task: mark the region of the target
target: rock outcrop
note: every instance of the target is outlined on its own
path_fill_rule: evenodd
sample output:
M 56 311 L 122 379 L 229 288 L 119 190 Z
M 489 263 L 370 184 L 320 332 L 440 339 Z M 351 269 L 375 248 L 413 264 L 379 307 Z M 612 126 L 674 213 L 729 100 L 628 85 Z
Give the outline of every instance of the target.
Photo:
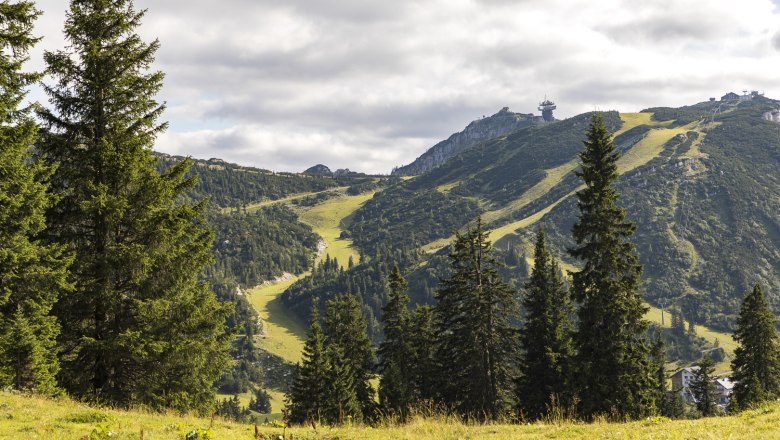
M 530 114 L 514 113 L 510 111 L 505 107 L 492 116 L 473 121 L 462 131 L 451 135 L 447 140 L 440 142 L 432 147 L 410 164 L 394 169 L 392 174 L 406 176 L 418 175 L 443 164 L 450 158 L 467 149 L 482 142 L 499 137 L 528 126 L 536 122 L 541 122 L 541 118 Z

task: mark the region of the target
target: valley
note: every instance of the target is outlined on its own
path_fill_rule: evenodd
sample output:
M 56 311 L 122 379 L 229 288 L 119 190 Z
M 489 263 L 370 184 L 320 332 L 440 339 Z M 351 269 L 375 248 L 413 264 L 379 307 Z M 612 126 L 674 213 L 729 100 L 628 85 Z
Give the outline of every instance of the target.
M 290 363 L 296 363 L 300 361 L 308 325 L 295 315 L 288 312 L 283 305 L 279 296 L 291 285 L 309 275 L 308 271 L 298 276 L 289 274 L 281 281 L 270 281 L 247 291 L 247 297 L 263 321 L 263 332 L 260 347 Z M 374 194 L 370 193 L 356 196 L 345 196 L 327 201 L 306 210 L 300 216 L 301 221 L 311 226 L 324 242 L 324 248 L 318 255 L 315 264 L 327 257 L 339 259 L 339 264 L 346 269 L 349 260 L 359 261 L 359 255 L 352 246 L 351 240 L 340 238 L 343 226 L 358 207 Z
M 291 285 L 309 275 L 310 270 L 298 275 L 294 275 L 287 273 L 275 280 L 267 281 L 260 285 L 246 290 L 245 295 L 257 313 L 262 323 L 262 333 L 256 337 L 260 348 L 292 364 L 300 362 L 304 344 L 308 329 L 308 324 L 286 309 L 282 303 L 280 296 Z M 352 246 L 351 240 L 340 237 L 343 227 L 357 208 L 374 194 L 370 193 L 354 196 L 348 196 L 343 193 L 346 188 L 340 188 L 341 197 L 333 198 L 309 208 L 302 208 L 300 220 L 311 227 L 322 240 L 322 246 L 315 260 L 315 264 L 327 257 L 338 259 L 341 266 L 346 270 L 349 260 L 359 261 L 359 255 Z M 284 392 L 278 389 L 268 388 L 271 399 L 272 412 L 268 415 L 270 419 L 279 419 L 284 402 Z M 261 209 L 272 204 L 284 204 L 310 196 L 315 193 L 305 193 L 292 195 L 276 201 L 248 205 L 248 209 Z M 251 393 L 245 393 L 239 396 L 243 405 L 247 405 Z M 229 395 L 220 395 L 220 398 L 229 398 Z
M 429 304 L 446 249 L 455 237 L 451 233 L 480 215 L 488 227 L 489 237 L 501 251 L 518 253 L 527 271 L 533 266 L 531 232 L 542 223 L 553 232 L 553 248 L 558 255 L 568 243 L 557 238 L 568 234 L 568 214 L 574 207 L 574 194 L 582 188 L 573 175 L 578 166 L 579 122 L 575 120 L 568 124 L 533 127 L 486 142 L 461 153 L 446 164 L 420 176 L 404 176 L 382 186 L 369 189 L 356 195 L 350 180 L 342 180 L 339 185 L 315 191 L 282 193 L 274 200 L 244 201 L 241 210 L 246 216 L 279 206 L 293 211 L 300 225 L 306 225 L 320 239 L 314 264 L 336 259 L 342 274 L 320 274 L 312 281 L 310 268 L 296 275 L 289 273 L 244 292 L 262 322 L 262 333 L 257 336 L 257 346 L 291 364 L 300 361 L 307 330 L 308 298 L 319 297 L 320 306 L 336 292 L 351 292 L 363 302 L 371 337 L 379 338 L 376 321 L 385 294 L 383 284 L 387 267 L 397 261 L 408 276 L 415 303 Z M 668 186 L 668 197 L 655 200 L 657 216 L 639 218 L 640 232 L 648 220 L 659 223 L 659 231 L 675 252 L 686 258 L 685 269 L 689 273 L 709 267 L 698 243 L 690 238 L 690 213 L 680 209 L 694 203 L 689 192 L 694 182 L 710 178 L 718 167 L 708 162 L 714 144 L 709 135 L 725 123 L 694 117 L 682 111 L 680 120 L 667 118 L 665 109 L 635 113 L 620 113 L 608 119 L 622 156 L 616 165 L 627 197 L 655 197 L 655 190 L 642 193 L 640 188 L 648 183 Z M 716 375 L 728 374 L 736 345 L 729 332 L 693 316 L 691 298 L 702 298 L 699 288 L 685 287 L 683 295 L 671 299 L 685 321 L 697 318 L 695 335 L 687 337 L 692 351 L 722 347 L 725 356 L 716 365 Z M 283 395 L 282 389 L 270 387 L 272 419 L 279 418 Z M 660 328 L 660 309 L 649 304 L 645 318 Z M 508 163 L 516 163 L 525 172 L 517 177 L 520 186 L 510 182 Z M 560 141 L 566 154 L 539 156 Z M 668 372 L 689 364 L 691 359 L 680 359 L 667 365 Z M 648 300 L 658 294 L 652 290 L 658 274 L 648 279 Z M 522 277 L 516 267 L 512 266 L 505 272 L 511 277 Z M 664 328 L 670 330 L 672 310 L 667 310 Z M 560 263 L 564 269 L 574 270 L 573 262 L 565 259 Z M 551 132 L 549 140 L 537 146 L 542 133 Z M 646 203 L 641 198 L 638 206 L 632 201 L 629 213 Z M 234 208 L 222 208 L 224 215 L 240 212 Z M 249 392 L 240 396 L 242 402 L 248 402 Z M 435 239 L 421 242 L 420 238 L 427 236 Z M 733 116 L 741 114 L 732 109 L 728 114 Z M 639 239 L 640 254 L 644 242 Z

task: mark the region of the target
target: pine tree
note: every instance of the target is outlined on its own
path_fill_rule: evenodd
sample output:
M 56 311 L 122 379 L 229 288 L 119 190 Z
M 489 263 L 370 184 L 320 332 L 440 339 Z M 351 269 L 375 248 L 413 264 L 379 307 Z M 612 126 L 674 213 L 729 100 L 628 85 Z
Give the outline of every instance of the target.
M 580 215 L 572 230 L 576 247 L 569 250 L 570 254 L 584 262 L 583 269 L 572 273 L 572 296 L 579 304 L 578 312 L 579 324 L 574 336 L 582 416 L 589 419 L 598 414 L 610 415 L 619 418 L 637 418 L 651 412 L 653 404 L 653 392 L 652 367 L 648 359 L 647 322 L 642 318 L 646 309 L 637 290 L 641 269 L 633 245 L 629 240 L 635 229 L 634 225 L 625 219 L 625 211 L 617 205 L 618 194 L 614 187 L 618 177 L 617 162 L 619 155 L 604 124 L 601 114 L 597 113 L 593 117 L 585 143 L 585 150 L 580 154 L 581 168 L 576 175 L 583 179 L 585 188 L 577 192 Z
M 327 346 L 336 346 L 341 350 L 361 411 L 363 420 L 371 420 L 374 416 L 376 411 L 375 392 L 370 382 L 374 375 L 373 370 L 375 361 L 373 345 L 367 334 L 367 326 L 357 299 L 353 295 L 346 294 L 337 296 L 327 302 L 325 321 L 327 340 Z
M 537 419 L 543 416 L 550 408 L 553 403 L 567 405 L 573 352 L 571 340 L 573 309 L 557 263 L 547 250 L 544 231 L 540 226 L 535 247 L 534 265 L 529 282 L 525 286 L 525 293 L 522 298 L 522 304 L 526 314 L 525 322 L 520 334 L 522 353 L 520 363 L 520 375 L 517 385 L 517 400 L 521 411 L 528 418 Z
M 780 341 L 776 328 L 776 319 L 769 306 L 760 286 L 756 285 L 744 298 L 736 324 L 734 339 L 739 345 L 735 352 L 731 365 L 732 371 L 732 378 L 735 382 L 734 392 L 738 409 L 746 409 L 766 399 L 774 399 L 780 396 Z
M 713 382 L 714 363 L 710 357 L 705 354 L 696 365 L 697 369 L 689 386 L 696 402 L 696 406 L 702 416 L 708 417 L 709 416 L 717 415 L 717 399 L 715 387 Z
M 185 177 L 191 162 L 184 161 L 162 174 L 157 172 L 151 148 L 157 135 L 167 127 L 156 122 L 165 107 L 153 99 L 162 86 L 163 73 L 149 70 L 159 43 L 146 43 L 135 33 L 146 11 L 136 11 L 131 0 L 71 0 L 65 26 L 68 49 L 44 54 L 54 85 L 44 86 L 53 107 L 38 113 L 49 129 L 42 146 L 44 157 L 58 167 L 51 181 L 61 200 L 49 213 L 51 240 L 70 246 L 76 257 L 71 271 L 75 292 L 61 297 L 55 311 L 62 324 L 62 383 L 74 395 L 125 405 L 140 403 L 156 408 L 170 407 L 182 410 L 207 410 L 214 402 L 213 383 L 228 365 L 230 338 L 223 326 L 230 307 L 218 303 L 213 293 L 198 281 L 199 272 L 210 263 L 213 234 L 204 217 L 205 201 L 193 204 L 183 202 L 182 195 L 196 182 Z
M 71 258 L 64 256 L 64 246 L 43 243 L 39 236 L 45 229 L 45 212 L 56 200 L 47 191 L 47 183 L 52 170 L 31 158 L 31 150 L 36 141 L 38 128 L 30 115 L 29 109 L 22 106 L 27 87 L 39 80 L 40 74 L 23 72 L 22 68 L 28 57 L 28 52 L 39 39 L 32 37 L 32 29 L 39 12 L 30 1 L 5 1 L 0 3 L 0 116 L 0 386 L 48 394 L 56 393 L 55 377 L 59 368 L 56 352 L 56 339 L 60 330 L 51 310 L 59 295 L 67 292 L 70 287 L 66 280 L 66 270 Z
M 450 276 L 442 280 L 436 295 L 435 315 L 437 331 L 437 362 L 440 368 L 440 385 L 444 402 L 458 410 L 461 414 L 489 420 L 505 414 L 511 406 L 511 393 L 516 357 L 516 330 L 510 323 L 518 314 L 515 294 L 498 273 L 499 264 L 492 254 L 492 247 L 479 219 L 475 227 L 469 227 L 464 234 L 457 233 L 450 257 Z
M 407 285 L 396 264 L 389 277 L 389 298 L 387 303 L 382 309 L 382 320 L 385 339 L 380 345 L 378 352 L 380 358 L 379 369 L 382 374 L 379 389 L 380 404 L 387 410 L 404 417 L 407 407 L 412 401 L 412 381 L 410 368 L 410 362 L 413 357 L 410 330 L 410 316 L 407 306 L 409 299 L 406 291 Z
M 295 424 L 305 424 L 311 422 L 321 423 L 329 414 L 331 392 L 329 384 L 331 367 L 329 363 L 325 348 L 325 337 L 319 322 L 319 316 L 317 307 L 313 305 L 312 310 L 310 327 L 307 339 L 303 350 L 302 361 L 296 368 L 291 387 L 286 399 L 286 403 L 289 422 Z

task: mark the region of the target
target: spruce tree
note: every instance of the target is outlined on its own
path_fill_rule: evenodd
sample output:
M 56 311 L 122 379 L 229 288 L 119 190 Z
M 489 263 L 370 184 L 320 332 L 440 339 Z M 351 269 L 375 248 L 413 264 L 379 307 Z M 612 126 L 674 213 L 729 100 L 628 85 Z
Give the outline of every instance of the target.
M 658 332 L 655 340 L 651 348 L 651 359 L 655 369 L 656 374 L 655 381 L 656 379 L 657 392 L 655 397 L 657 410 L 660 415 L 670 418 L 675 419 L 683 417 L 685 410 L 685 405 L 680 390 L 671 390 L 667 389 L 666 361 L 667 357 L 664 341 L 661 336 L 662 328 L 658 328 Z
M 379 370 L 382 375 L 380 380 L 379 393 L 380 402 L 385 409 L 403 417 L 408 406 L 412 399 L 412 380 L 410 368 L 413 357 L 413 350 L 411 345 L 410 322 L 410 315 L 407 307 L 409 297 L 406 291 L 407 285 L 396 264 L 389 277 L 389 298 L 387 303 L 382 309 L 382 320 L 385 339 L 380 345 L 378 352 L 379 356 Z
M 774 399 L 780 396 L 780 341 L 776 328 L 776 319 L 769 306 L 760 286 L 756 285 L 744 298 L 736 324 L 734 338 L 739 344 L 731 364 L 732 372 L 731 378 L 735 381 L 734 395 L 738 409 L 746 409 L 766 399 Z
M 325 347 L 325 337 L 319 321 L 318 309 L 315 304 L 312 308 L 310 327 L 302 356 L 302 362 L 298 364 L 294 374 L 291 387 L 286 399 L 288 421 L 293 424 L 306 424 L 312 422 L 319 423 L 328 417 L 331 406 L 330 398 L 332 393 L 329 385 L 331 369 Z
M 656 337 L 651 347 L 650 356 L 655 372 L 655 377 L 657 392 L 655 397 L 657 409 L 665 416 L 662 409 L 662 404 L 668 391 L 666 387 L 666 369 L 665 365 L 666 359 L 666 355 L 664 342 L 661 336 L 663 329 L 659 327 L 657 330 Z
M 410 333 L 413 352 L 410 360 L 411 394 L 412 401 L 434 401 L 438 393 L 437 378 L 438 368 L 436 364 L 436 333 L 433 309 L 429 306 L 418 306 L 411 315 Z
M 28 60 L 28 52 L 38 40 L 32 36 L 32 28 L 39 13 L 30 1 L 5 1 L 0 3 L 0 116 L 0 388 L 11 387 L 21 390 L 50 394 L 56 392 L 56 375 L 60 366 L 57 359 L 56 339 L 60 330 L 51 310 L 59 295 L 66 293 L 70 287 L 66 280 L 66 270 L 71 258 L 64 256 L 64 246 L 44 243 L 39 237 L 46 227 L 45 212 L 56 200 L 47 191 L 47 182 L 51 174 L 51 169 L 31 159 L 32 147 L 36 141 L 38 128 L 32 119 L 28 108 L 22 105 L 28 87 L 40 78 L 40 74 L 23 72 L 23 64 Z
M 492 254 L 492 247 L 479 219 L 475 227 L 468 227 L 464 235 L 457 232 L 450 256 L 450 276 L 442 280 L 436 295 L 435 313 L 437 330 L 437 360 L 440 370 L 440 384 L 444 403 L 453 407 L 464 415 L 490 420 L 506 414 L 512 405 L 512 380 L 515 374 L 516 352 L 516 330 L 510 323 L 519 314 L 515 292 L 505 283 L 498 272 L 499 264 Z
M 124 405 L 140 403 L 151 407 L 208 410 L 214 403 L 213 384 L 228 364 L 230 339 L 224 325 L 230 306 L 218 304 L 214 294 L 198 281 L 199 273 L 210 263 L 213 234 L 204 217 L 205 201 L 192 204 L 183 201 L 183 194 L 195 183 L 193 178 L 184 178 L 192 162 L 184 161 L 161 175 L 155 168 L 156 160 L 151 150 L 156 137 L 167 125 L 156 121 L 165 109 L 153 97 L 162 87 L 163 73 L 150 70 L 159 42 L 146 43 L 135 33 L 146 11 L 136 11 L 131 0 L 71 0 L 65 24 L 67 50 L 44 53 L 53 84 L 44 86 L 52 106 L 39 114 L 49 130 L 41 148 L 45 158 L 57 167 L 51 182 L 61 200 L 49 213 L 51 240 L 71 247 L 76 257 L 71 270 L 75 291 L 59 299 L 55 311 L 61 322 L 62 369 L 60 377 L 64 386 L 77 396 Z
M 569 250 L 570 254 L 584 263 L 582 269 L 572 273 L 572 296 L 579 304 L 578 313 L 579 323 L 574 336 L 582 416 L 589 419 L 600 413 L 618 418 L 638 418 L 650 412 L 653 406 L 653 392 L 652 367 L 648 359 L 647 322 L 642 318 L 646 309 L 637 290 L 641 269 L 633 245 L 629 240 L 635 229 L 635 225 L 625 219 L 625 211 L 617 205 L 618 194 L 614 187 L 618 176 L 617 162 L 620 156 L 614 145 L 600 113 L 595 113 L 589 128 L 584 152 L 580 153 L 581 168 L 576 175 L 583 180 L 585 188 L 577 192 L 579 217 L 572 230 L 576 247 Z
M 328 376 L 329 395 L 327 401 L 329 409 L 327 413 L 328 417 L 328 422 L 342 424 L 346 422 L 353 422 L 358 423 L 362 421 L 362 410 L 358 400 L 349 364 L 346 360 L 342 348 L 337 345 L 329 345 L 326 350 L 330 365 L 330 370 Z
M 533 267 L 530 280 L 526 283 L 522 303 L 526 316 L 520 335 L 522 354 L 520 358 L 520 374 L 517 385 L 517 399 L 520 411 L 528 418 L 537 419 L 541 417 L 555 404 L 567 405 L 573 352 L 571 340 L 573 309 L 557 263 L 547 250 L 544 231 L 541 226 L 537 233 Z
M 706 417 L 716 415 L 718 412 L 716 390 L 713 382 L 714 363 L 710 357 L 705 354 L 696 365 L 697 369 L 689 386 L 696 402 L 696 406 L 702 416 Z
M 255 411 L 262 414 L 266 414 L 271 413 L 272 409 L 270 400 L 271 398 L 270 394 L 264 389 L 258 389 L 254 392 L 254 396 L 250 400 L 248 407 L 248 409 Z
M 344 366 L 349 375 L 361 410 L 363 420 L 371 420 L 375 415 L 376 409 L 375 392 L 370 382 L 374 375 L 373 371 L 375 362 L 374 349 L 373 345 L 367 334 L 367 326 L 360 305 L 355 297 L 348 294 L 338 295 L 327 302 L 325 321 L 327 346 L 337 346 L 343 354 Z

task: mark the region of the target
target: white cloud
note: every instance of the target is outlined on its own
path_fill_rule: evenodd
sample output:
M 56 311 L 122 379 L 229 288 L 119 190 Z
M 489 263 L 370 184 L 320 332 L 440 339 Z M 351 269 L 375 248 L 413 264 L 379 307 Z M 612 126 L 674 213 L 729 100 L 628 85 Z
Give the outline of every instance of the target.
M 136 0 L 137 7 L 149 9 L 140 33 L 147 38 L 159 38 L 162 44 L 156 65 L 168 74 L 160 99 L 168 102 L 171 128 L 157 143 L 161 151 L 224 159 L 277 170 L 301 170 L 316 163 L 371 172 L 388 172 L 393 166 L 411 161 L 428 147 L 477 118 L 507 106 L 518 112 L 532 112 L 545 93 L 558 102 L 558 116 L 570 116 L 597 108 L 633 111 L 654 106 L 691 104 L 728 91 L 754 88 L 780 98 L 780 21 L 776 4 L 768 0 L 698 0 L 604 1 L 574 0 L 522 1 L 494 0 L 398 0 L 393 2 L 368 0 L 234 0 L 218 2 L 199 0 Z M 40 0 L 37 5 L 47 13 L 38 27 L 46 39 L 39 50 L 62 47 L 61 28 L 65 9 L 62 0 Z

